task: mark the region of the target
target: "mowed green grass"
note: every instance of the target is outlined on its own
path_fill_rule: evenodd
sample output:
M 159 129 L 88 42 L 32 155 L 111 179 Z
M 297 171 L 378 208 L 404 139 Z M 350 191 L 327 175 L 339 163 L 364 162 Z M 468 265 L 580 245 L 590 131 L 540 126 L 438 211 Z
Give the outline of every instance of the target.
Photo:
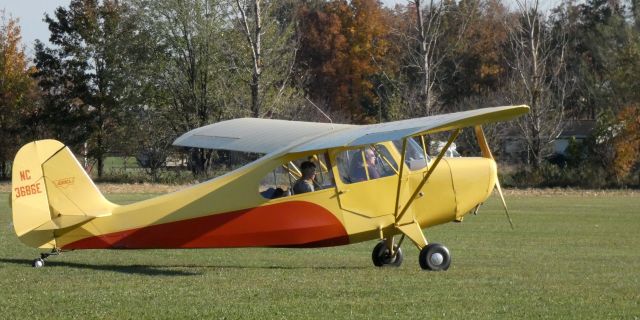
M 640 319 L 640 198 L 628 195 L 587 197 L 579 196 L 512 196 L 508 198 L 516 229 L 511 231 L 495 197 L 488 200 L 478 216 L 469 216 L 462 224 L 449 224 L 425 230 L 428 240 L 448 245 L 453 257 L 453 264 L 447 272 L 424 272 L 417 263 L 417 250 L 408 241 L 403 245 L 405 260 L 401 268 L 374 268 L 369 257 L 374 241 L 348 246 L 318 249 L 263 249 L 107 251 L 93 250 L 72 252 L 50 258 L 43 269 L 30 268 L 30 261 L 37 256 L 37 250 L 22 245 L 12 232 L 7 202 L 8 194 L 0 194 L 0 291 L 0 314 L 3 319 L 31 318 L 50 319 L 68 318 L 87 319 L 176 319 L 180 318 L 227 319 L 308 319 L 352 318 L 357 319 L 529 319 Z M 143 194 L 107 195 L 113 202 L 126 203 L 152 196 Z

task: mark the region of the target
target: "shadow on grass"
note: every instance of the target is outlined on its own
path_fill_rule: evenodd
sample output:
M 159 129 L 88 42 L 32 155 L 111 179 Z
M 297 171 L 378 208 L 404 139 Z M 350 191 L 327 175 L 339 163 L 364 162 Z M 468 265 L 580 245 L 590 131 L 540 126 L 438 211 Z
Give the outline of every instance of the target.
M 167 265 L 162 267 L 175 268 L 197 268 L 220 269 L 249 269 L 282 270 L 302 270 L 306 269 L 313 270 L 350 270 L 371 269 L 367 266 L 291 266 L 275 265 L 267 266 L 245 265 L 179 265 Z
M 288 270 L 300 270 L 304 269 L 319 270 L 349 270 L 370 269 L 370 266 L 288 266 L 274 265 L 270 266 L 230 265 L 166 265 L 158 266 L 136 265 L 104 265 L 68 262 L 54 261 L 48 260 L 45 267 L 64 267 L 102 271 L 120 272 L 120 273 L 156 276 L 187 276 L 202 275 L 202 272 L 198 272 L 174 270 L 165 270 L 174 268 L 215 269 L 243 269 Z M 17 264 L 27 266 L 31 266 L 32 260 L 22 259 L 0 259 L 0 262 L 5 263 Z
M 156 266 L 134 265 L 107 265 L 91 264 L 55 261 L 48 260 L 45 267 L 64 267 L 102 271 L 108 271 L 129 274 L 134 274 L 154 276 L 188 276 L 201 275 L 201 272 L 196 272 L 176 270 L 165 270 L 168 268 L 173 268 L 173 266 L 162 266 L 160 267 Z M 32 261 L 24 259 L 0 259 L 0 262 L 7 263 L 18 264 L 26 266 L 31 266 Z

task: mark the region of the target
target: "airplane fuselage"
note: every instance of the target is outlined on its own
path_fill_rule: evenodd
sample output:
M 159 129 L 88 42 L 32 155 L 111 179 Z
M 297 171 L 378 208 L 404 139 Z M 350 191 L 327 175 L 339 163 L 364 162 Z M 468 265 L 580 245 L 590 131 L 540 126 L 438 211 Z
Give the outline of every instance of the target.
M 280 164 L 305 155 L 300 154 L 265 157 L 225 175 L 180 191 L 132 204 L 113 207 L 111 215 L 94 219 L 84 224 L 54 231 L 56 247 L 63 249 L 113 249 L 263 247 L 318 247 L 349 244 L 379 238 L 381 234 L 397 234 L 394 225 L 398 223 L 396 216 L 420 183 L 430 166 L 412 172 L 405 166 L 401 181 L 396 174 L 375 180 L 346 184 L 337 175 L 336 157 L 340 149 L 330 149 L 329 155 L 336 186 L 314 192 L 266 200 L 258 191 L 259 180 Z M 444 158 L 404 214 L 408 217 L 415 217 L 420 226 L 424 228 L 458 219 L 485 200 L 494 187 L 496 166 L 493 160 L 485 158 Z M 399 182 L 401 186 L 398 199 L 399 210 L 395 209 Z M 393 149 L 394 161 L 400 162 L 399 153 Z

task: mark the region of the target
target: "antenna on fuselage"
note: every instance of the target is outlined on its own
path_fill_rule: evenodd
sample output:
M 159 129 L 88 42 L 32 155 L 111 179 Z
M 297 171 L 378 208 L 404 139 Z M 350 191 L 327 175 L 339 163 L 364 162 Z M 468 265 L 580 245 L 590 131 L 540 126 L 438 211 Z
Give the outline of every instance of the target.
M 333 124 L 333 122 L 331 118 L 324 112 L 314 103 L 309 99 L 306 96 L 305 98 L 306 100 L 311 103 L 311 105 L 315 107 L 321 114 L 329 120 L 332 126 L 332 130 L 334 129 Z

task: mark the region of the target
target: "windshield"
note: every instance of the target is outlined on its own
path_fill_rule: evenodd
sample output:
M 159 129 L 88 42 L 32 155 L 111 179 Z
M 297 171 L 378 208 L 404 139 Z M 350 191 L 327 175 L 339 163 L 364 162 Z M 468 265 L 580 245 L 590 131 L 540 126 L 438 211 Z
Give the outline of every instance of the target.
M 412 138 L 407 138 L 407 144 L 405 160 L 405 164 L 408 166 L 410 170 L 418 170 L 423 168 L 426 166 L 429 159 L 425 159 L 425 154 L 421 146 Z M 392 142 L 400 155 L 402 152 L 402 140 L 396 140 Z

